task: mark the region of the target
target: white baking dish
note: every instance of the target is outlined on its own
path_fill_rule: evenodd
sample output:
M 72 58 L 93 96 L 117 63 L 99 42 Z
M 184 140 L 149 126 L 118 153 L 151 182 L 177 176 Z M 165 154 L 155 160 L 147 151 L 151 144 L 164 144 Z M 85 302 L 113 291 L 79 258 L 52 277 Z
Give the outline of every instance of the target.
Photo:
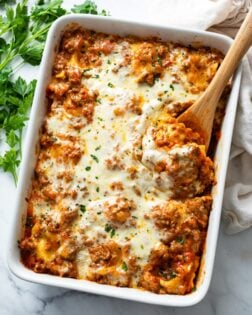
M 20 169 L 14 219 L 11 229 L 11 238 L 8 250 L 8 262 L 10 270 L 19 277 L 28 281 L 109 296 L 153 304 L 176 306 L 185 306 L 192 305 L 200 301 L 205 295 L 208 289 L 212 273 L 217 241 L 226 173 L 237 103 L 241 74 L 240 68 L 234 77 L 232 89 L 227 106 L 226 112 L 221 131 L 222 135 L 217 148 L 215 159 L 217 180 L 217 184 L 213 189 L 213 208 L 210 215 L 205 250 L 201 263 L 200 272 L 198 278 L 196 291 L 184 296 L 170 295 L 161 295 L 130 288 L 120 288 L 107 285 L 103 285 L 88 281 L 65 278 L 44 274 L 38 274 L 24 267 L 20 260 L 20 254 L 17 243 L 23 233 L 26 211 L 26 203 L 25 199 L 30 188 L 31 180 L 36 159 L 36 145 L 38 140 L 39 132 L 46 111 L 45 100 L 45 90 L 51 76 L 51 70 L 60 36 L 67 24 L 75 22 L 86 28 L 107 33 L 123 35 L 131 34 L 141 36 L 148 36 L 152 35 L 159 36 L 162 40 L 178 42 L 187 45 L 196 43 L 217 48 L 225 53 L 228 49 L 232 41 L 230 38 L 221 35 L 199 31 L 157 26 L 117 20 L 109 17 L 101 17 L 86 15 L 70 15 L 59 18 L 54 24 L 49 32 L 43 57 L 28 128 L 23 150 L 23 158 Z

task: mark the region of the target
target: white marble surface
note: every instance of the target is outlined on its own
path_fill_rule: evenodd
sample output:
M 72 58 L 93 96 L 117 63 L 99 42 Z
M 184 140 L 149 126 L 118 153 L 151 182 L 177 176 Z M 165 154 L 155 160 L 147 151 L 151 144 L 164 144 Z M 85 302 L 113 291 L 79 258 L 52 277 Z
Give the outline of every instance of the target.
M 15 188 L 12 180 L 9 175 L 0 172 L 0 315 L 59 315 L 64 314 L 76 315 L 81 314 L 86 315 L 94 315 L 98 314 L 111 315 L 148 315 L 157 314 L 161 315 L 165 314 L 208 315 L 248 315 L 252 314 L 252 229 L 235 236 L 228 236 L 222 233 L 221 229 L 212 281 L 209 292 L 203 301 L 196 306 L 185 308 L 177 308 L 161 307 L 115 299 L 98 296 L 34 284 L 23 281 L 17 278 L 8 271 L 6 256 L 7 243 L 9 238 L 9 228 L 13 213 L 13 207 L 15 196 Z M 28 81 L 36 76 L 36 69 L 27 67 L 26 69 L 22 69 L 22 73 Z M 100 8 L 110 9 L 114 0 L 99 1 Z M 71 6 L 72 1 L 64 1 L 67 7 Z M 0 152 L 3 147 L 0 141 Z M 83 1 L 75 0 L 75 4 Z

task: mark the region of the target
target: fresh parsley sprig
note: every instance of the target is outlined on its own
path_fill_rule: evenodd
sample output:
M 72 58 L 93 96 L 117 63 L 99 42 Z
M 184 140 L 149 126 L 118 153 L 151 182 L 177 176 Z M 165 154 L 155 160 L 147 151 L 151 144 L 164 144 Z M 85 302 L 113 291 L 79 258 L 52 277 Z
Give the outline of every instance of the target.
M 18 57 L 22 59 L 22 63 L 28 63 L 35 66 L 40 64 L 41 59 L 47 34 L 52 23 L 59 17 L 68 13 L 62 6 L 62 0 L 41 0 L 33 7 L 29 13 L 27 5 L 28 0 L 22 0 L 15 6 L 10 6 L 16 1 L 10 0 L 0 0 L 0 6 L 5 5 L 4 14 L 0 15 L 0 130 L 4 137 L 5 141 L 9 148 L 0 158 L 0 167 L 6 172 L 10 172 L 17 184 L 17 171 L 22 155 L 22 134 L 25 123 L 28 119 L 28 113 L 32 104 L 34 92 L 36 84 L 36 79 L 28 83 L 20 77 L 13 81 L 13 76 L 15 71 L 12 67 L 13 64 L 17 63 Z M 108 15 L 104 9 L 99 13 L 96 5 L 93 1 L 87 0 L 82 4 L 74 6 L 71 11 L 75 13 L 97 14 Z
M 35 79 L 28 83 L 20 77 L 15 81 L 10 80 L 10 76 L 11 72 L 5 71 L 0 74 L 0 127 L 5 134 L 6 142 L 9 146 L 9 148 L 3 157 L 0 157 L 0 166 L 6 171 L 11 172 L 16 183 L 17 180 L 16 168 L 19 164 L 22 150 L 22 133 L 25 123 L 28 119 L 28 112 L 31 106 L 36 83 Z
M 96 4 L 95 3 L 95 2 L 88 0 L 87 0 L 82 4 L 78 5 L 74 5 L 74 7 L 70 10 L 74 13 L 80 13 L 96 15 L 103 15 L 105 16 L 109 14 L 104 10 L 103 10 L 100 12 L 98 12 L 98 9 Z

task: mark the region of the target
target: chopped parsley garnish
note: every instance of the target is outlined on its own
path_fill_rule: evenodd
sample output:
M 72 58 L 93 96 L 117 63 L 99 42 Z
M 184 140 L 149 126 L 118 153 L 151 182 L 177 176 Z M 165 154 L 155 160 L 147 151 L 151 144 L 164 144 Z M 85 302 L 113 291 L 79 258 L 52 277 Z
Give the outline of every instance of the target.
M 159 65 L 162 65 L 162 59 L 159 55 L 157 58 L 157 63 L 158 61 Z
M 98 157 L 92 154 L 90 154 L 90 155 L 95 162 L 96 160 L 96 163 L 99 163 L 99 159 L 97 158 Z
M 96 75 L 95 74 L 93 78 L 99 79 L 97 78 L 101 77 L 97 74 Z
M 101 149 L 101 145 L 97 147 L 96 146 L 95 151 L 97 151 Z
M 25 227 L 31 227 L 29 228 L 33 227 L 33 217 L 31 216 L 27 216 L 25 225 L 27 226 Z
M 101 117 L 97 117 L 97 118 L 99 121 L 103 121 L 103 120 Z
M 181 244 L 184 244 L 185 241 L 183 237 L 179 236 L 180 237 L 177 237 L 176 241 Z
M 170 84 L 170 88 L 174 91 L 174 87 L 173 84 Z
M 125 272 L 128 271 L 128 267 L 126 263 L 127 262 L 123 262 L 121 267 Z
M 174 271 L 172 271 L 170 275 L 170 279 L 172 279 L 176 277 L 177 275 L 178 274 Z
M 107 64 L 111 64 L 111 62 L 108 58 L 107 63 Z
M 115 234 L 115 229 L 112 229 L 110 233 L 110 236 L 112 239 Z
M 100 104 L 101 104 L 101 99 L 98 99 L 97 97 L 96 102 Z
M 110 224 L 106 223 L 105 227 L 105 231 L 108 233 L 110 233 L 110 237 L 112 238 L 115 234 L 115 230 Z
M 109 81 L 108 85 L 110 88 L 114 88 L 114 85 L 110 82 Z
M 96 192 L 99 192 L 100 190 L 100 188 L 98 186 L 96 189 Z
M 161 270 L 160 269 L 159 274 L 166 279 L 171 280 L 169 279 L 174 279 L 177 275 L 178 274 L 174 271 L 165 270 Z
M 90 171 L 91 169 L 90 165 L 89 167 L 88 165 L 85 169 L 86 171 Z
M 93 69 L 89 68 L 86 68 L 88 69 L 84 69 L 82 72 L 84 73 Z
M 108 232 L 109 232 L 114 228 L 112 226 L 107 223 L 106 223 L 105 227 L 105 231 Z
M 86 206 L 84 205 L 79 205 L 80 209 L 81 212 L 84 213 L 86 212 Z

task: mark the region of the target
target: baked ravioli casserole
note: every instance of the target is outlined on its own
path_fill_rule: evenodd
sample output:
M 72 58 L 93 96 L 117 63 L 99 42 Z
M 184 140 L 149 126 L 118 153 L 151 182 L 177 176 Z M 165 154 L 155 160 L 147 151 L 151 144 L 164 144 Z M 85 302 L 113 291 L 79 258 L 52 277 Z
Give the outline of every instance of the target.
M 40 135 L 38 155 L 31 190 L 27 199 L 27 217 L 24 235 L 19 244 L 24 265 L 36 272 L 87 280 L 110 285 L 143 289 L 162 294 L 185 294 L 194 290 L 204 245 L 212 202 L 211 189 L 215 182 L 213 160 L 207 156 L 202 136 L 178 121 L 176 117 L 193 103 L 207 87 L 223 58 L 219 51 L 205 47 L 187 47 L 153 38 L 123 37 L 86 30 L 77 25 L 72 25 L 63 33 L 53 66 L 51 80 L 47 88 L 47 111 Z

